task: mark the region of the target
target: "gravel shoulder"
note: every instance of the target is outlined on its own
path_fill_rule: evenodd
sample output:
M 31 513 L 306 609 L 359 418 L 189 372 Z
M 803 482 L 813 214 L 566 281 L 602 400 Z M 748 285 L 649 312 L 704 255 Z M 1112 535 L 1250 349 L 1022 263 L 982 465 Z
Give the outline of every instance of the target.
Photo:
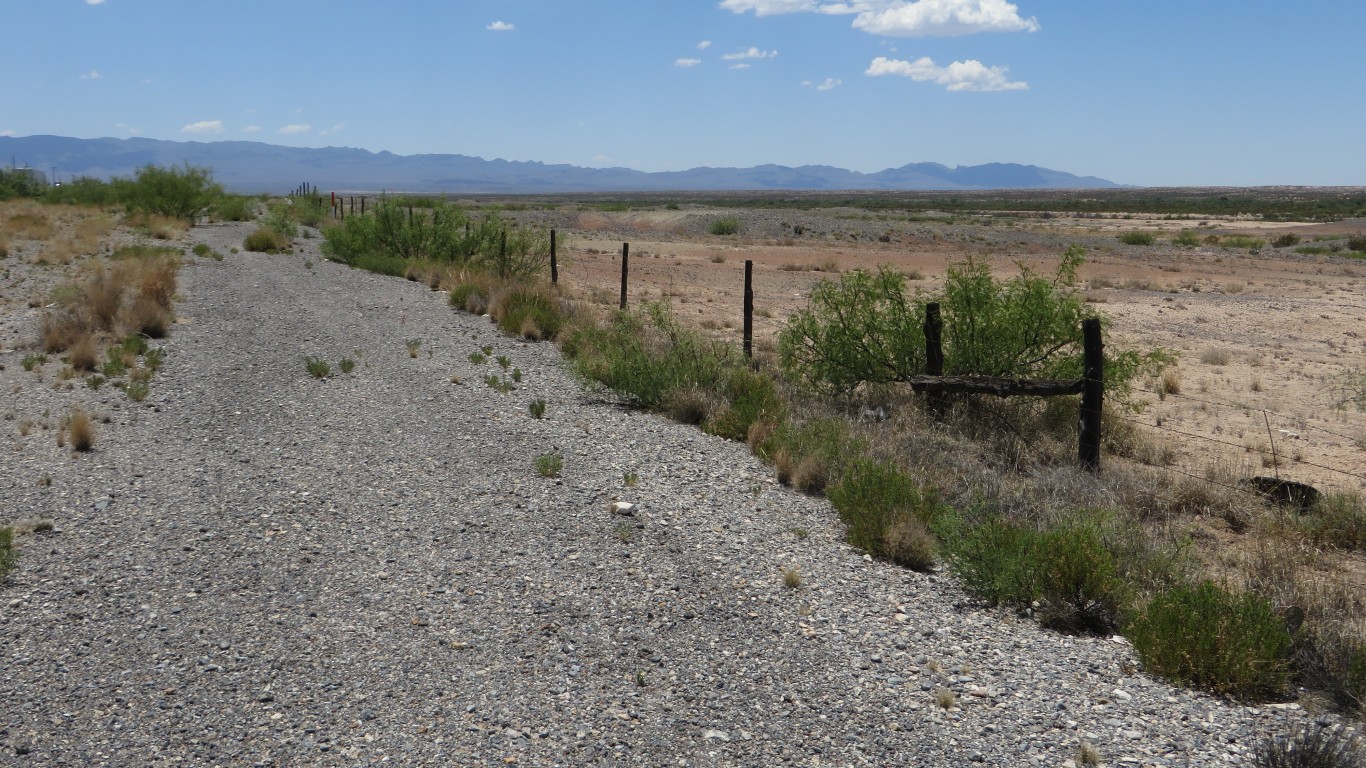
M 179 318 L 148 400 L 135 404 L 109 388 L 89 395 L 91 408 L 111 417 L 93 452 L 76 456 L 43 439 L 5 435 L 0 509 L 13 518 L 50 516 L 56 530 L 20 538 L 21 566 L 0 590 L 0 765 L 63 766 L 259 765 L 746 765 L 1063 765 L 1090 741 L 1109 765 L 1244 764 L 1258 740 L 1309 717 L 1294 704 L 1244 708 L 1134 674 L 1132 650 L 1121 640 L 1065 637 L 972 603 L 949 581 L 873 562 L 847 546 L 827 503 L 783 489 L 745 447 L 621 407 L 583 389 L 561 368 L 556 348 L 504 338 L 484 319 L 452 312 L 440 292 L 324 262 L 313 239 L 295 255 L 230 254 L 222 261 L 192 258 L 181 271 Z M 484 344 L 524 373 L 514 392 L 497 392 L 482 380 L 499 367 L 468 360 Z M 189 236 L 227 255 L 251 225 L 196 227 Z M 539 477 L 532 461 L 546 452 L 564 457 L 560 478 Z M 317 380 L 304 370 L 307 354 L 331 362 L 333 375 Z M 4 354 L 6 384 L 22 375 L 13 349 Z M 22 394 L 41 407 L 51 388 L 30 385 Z M 545 419 L 533 419 L 526 406 L 537 397 L 547 400 Z M 616 499 L 639 505 L 631 517 L 607 510 Z M 784 586 L 782 568 L 798 569 L 801 587 Z M 936 705 L 941 688 L 955 693 L 952 709 Z M 350 375 L 337 371 L 343 356 L 358 362 Z

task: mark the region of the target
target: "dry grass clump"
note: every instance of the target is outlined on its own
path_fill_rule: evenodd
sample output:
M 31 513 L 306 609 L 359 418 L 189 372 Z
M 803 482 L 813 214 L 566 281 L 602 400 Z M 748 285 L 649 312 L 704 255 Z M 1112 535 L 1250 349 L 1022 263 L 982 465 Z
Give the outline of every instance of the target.
M 154 214 L 136 214 L 125 217 L 125 223 L 141 230 L 153 238 L 161 240 L 174 240 L 188 232 L 191 223 L 187 220 Z
M 1221 348 L 1208 348 L 1201 353 L 1200 361 L 1206 365 L 1219 366 L 1224 366 L 1229 364 L 1232 359 L 1232 354 L 1229 350 Z
M 78 410 L 71 413 L 67 421 L 67 430 L 70 435 L 72 448 L 80 452 L 87 452 L 93 449 L 96 433 L 92 420 L 84 411 Z
M 10 215 L 4 225 L 3 232 L 15 239 L 23 240 L 46 241 L 56 236 L 57 230 L 56 226 L 46 214 L 35 207 L 31 206 L 25 210 Z
M 124 324 L 131 332 L 145 335 L 151 338 L 163 338 L 168 335 L 172 321 L 171 315 L 168 309 L 153 299 L 145 295 L 139 295 L 128 307 L 124 315 Z
M 95 371 L 99 359 L 94 339 L 91 333 L 86 332 L 80 334 L 68 349 L 69 363 L 76 371 L 83 372 Z
M 85 325 L 79 321 L 75 314 L 65 310 L 58 310 L 57 312 L 45 314 L 42 319 L 41 332 L 41 342 L 44 352 L 53 353 L 67 350 L 81 335 L 89 332 Z

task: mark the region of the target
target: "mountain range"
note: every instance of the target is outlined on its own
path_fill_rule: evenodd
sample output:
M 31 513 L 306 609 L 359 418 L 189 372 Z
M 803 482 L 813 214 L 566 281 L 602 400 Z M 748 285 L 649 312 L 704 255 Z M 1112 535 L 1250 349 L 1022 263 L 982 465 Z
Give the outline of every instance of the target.
M 139 138 L 85 139 L 37 135 L 22 137 L 0 137 L 0 157 L 47 174 L 55 170 L 58 178 L 132 176 L 140 166 L 188 164 L 213 168 L 214 178 L 230 191 L 283 193 L 306 183 L 325 190 L 342 192 L 529 193 L 767 190 L 931 190 L 1111 188 L 1120 186 L 1107 180 L 1028 165 L 1005 163 L 950 167 L 930 162 L 913 163 L 869 174 L 820 164 L 792 167 L 768 164 L 745 168 L 699 167 L 681 171 L 646 172 L 623 168 L 592 168 L 561 164 L 483 158 L 454 154 L 401 155 L 343 147 L 301 148 L 242 141 L 180 142 Z

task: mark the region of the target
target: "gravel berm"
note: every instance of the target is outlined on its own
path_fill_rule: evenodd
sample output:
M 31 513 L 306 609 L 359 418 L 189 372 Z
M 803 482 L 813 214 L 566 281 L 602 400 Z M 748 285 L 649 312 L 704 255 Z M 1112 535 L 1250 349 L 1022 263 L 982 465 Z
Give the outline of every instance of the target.
M 1077 762 L 1087 741 L 1107 765 L 1245 765 L 1261 737 L 1287 731 L 1311 716 L 1294 704 L 1246 707 L 1171 686 L 1136 672 L 1131 648 L 1119 638 L 1064 637 L 1004 611 L 975 606 L 947 577 L 920 574 L 871 560 L 847 545 L 828 503 L 782 488 L 745 447 L 624 407 L 585 389 L 564 369 L 555 346 L 508 339 L 485 319 L 452 311 L 439 291 L 322 261 L 314 238 L 290 256 L 235 252 L 250 224 L 192 229 L 226 259 L 189 258 L 181 273 L 178 319 L 148 400 L 136 404 L 110 386 L 92 396 L 92 408 L 111 417 L 88 454 L 28 443 L 5 456 L 0 502 L 11 517 L 49 516 L 56 530 L 20 537 L 20 566 L 0 591 L 0 766 L 484 766 L 889 766 L 1057 766 Z M 486 385 L 486 375 L 512 375 L 469 356 L 488 344 L 523 374 L 510 393 Z M 559 478 L 541 477 L 534 460 L 547 453 L 564 458 Z M 327 360 L 333 373 L 319 380 L 305 370 L 306 355 Z M 637 505 L 628 516 L 608 510 L 615 500 Z M 541 420 L 527 406 L 538 397 L 548 403 Z M 784 568 L 800 575 L 796 589 L 784 584 Z M 344 356 L 358 363 L 349 375 L 338 370 Z

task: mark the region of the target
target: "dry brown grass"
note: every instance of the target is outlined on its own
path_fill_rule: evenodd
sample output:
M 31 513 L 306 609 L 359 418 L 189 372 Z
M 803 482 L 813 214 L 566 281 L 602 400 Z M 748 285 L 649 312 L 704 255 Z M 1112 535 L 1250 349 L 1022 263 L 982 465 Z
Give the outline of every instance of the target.
M 3 232 L 14 239 L 23 240 L 46 241 L 56 236 L 57 228 L 48 215 L 35 205 L 20 206 L 9 215 L 3 226 Z
M 124 314 L 123 324 L 130 332 L 143 334 L 151 338 L 163 338 L 167 336 L 172 323 L 172 319 L 168 310 L 152 299 L 144 295 L 140 295 L 128 306 Z
M 87 452 L 93 449 L 96 436 L 94 425 L 88 414 L 80 410 L 71 412 L 67 422 L 67 430 L 70 434 L 72 448 L 81 452 Z
M 87 372 L 95 370 L 99 360 L 98 353 L 93 335 L 86 332 L 79 335 L 68 349 L 69 363 L 76 371 Z
M 141 214 L 125 217 L 125 223 L 142 230 L 155 239 L 164 240 L 174 240 L 187 233 L 190 225 L 188 221 L 154 214 Z
M 41 342 L 43 350 L 50 353 L 65 351 L 84 333 L 88 333 L 88 329 L 70 311 L 60 310 L 43 315 L 41 330 Z

